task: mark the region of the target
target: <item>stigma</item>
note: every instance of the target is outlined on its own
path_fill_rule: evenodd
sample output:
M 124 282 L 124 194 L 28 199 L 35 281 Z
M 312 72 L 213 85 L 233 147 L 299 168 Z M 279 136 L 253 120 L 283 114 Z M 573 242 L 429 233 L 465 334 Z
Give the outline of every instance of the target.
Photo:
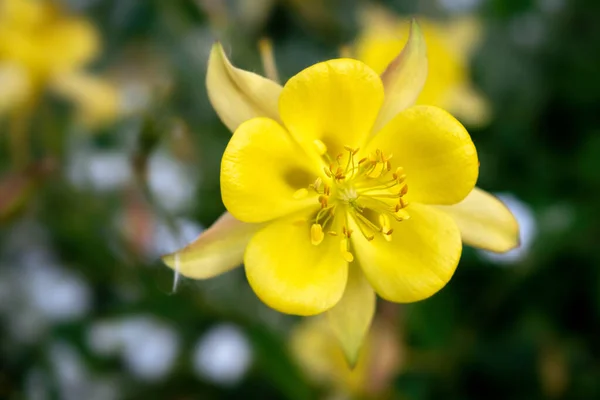
M 310 221 L 310 237 L 312 245 L 319 245 L 329 236 L 338 237 L 340 241 L 340 254 L 348 263 L 354 260 L 350 246 L 350 239 L 354 233 L 350 226 L 350 218 L 353 222 L 353 226 L 368 240 L 380 240 L 391 241 L 393 232 L 392 220 L 400 222 L 410 217 L 406 209 L 409 203 L 405 198 L 408 191 L 404 169 L 400 166 L 393 166 L 393 155 L 385 153 L 379 149 L 361 156 L 361 149 L 344 146 L 344 151 L 334 157 L 329 154 L 326 146 L 321 140 L 315 140 L 313 144 L 317 154 L 324 160 L 323 176 L 316 179 L 309 187 L 298 190 L 295 196 L 304 195 L 311 191 L 317 193 L 318 209 Z

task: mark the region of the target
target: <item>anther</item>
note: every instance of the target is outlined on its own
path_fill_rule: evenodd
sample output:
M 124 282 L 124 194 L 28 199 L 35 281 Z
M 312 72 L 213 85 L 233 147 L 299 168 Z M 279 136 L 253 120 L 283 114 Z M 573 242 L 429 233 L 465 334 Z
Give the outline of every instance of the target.
M 320 195 L 318 198 L 319 203 L 320 203 L 322 208 L 326 208 L 328 204 L 328 197 L 325 195 Z
M 393 229 L 391 229 L 386 232 L 384 232 L 384 239 L 389 242 L 393 239 L 392 238 Z
M 327 153 L 327 147 L 321 140 L 317 139 L 316 138 L 313 142 L 314 145 L 319 155 L 322 156 Z
M 348 239 L 342 239 L 340 242 L 340 249 L 343 259 L 348 262 L 353 262 L 354 258 L 351 252 L 348 251 L 349 244 Z
M 400 195 L 401 196 L 403 196 L 407 194 L 408 190 L 408 187 L 409 186 L 405 185 L 401 188 Z
M 293 198 L 297 200 L 305 198 L 308 194 L 308 190 L 306 188 L 302 188 L 298 190 L 293 194 Z
M 410 218 L 410 216 L 406 210 L 402 209 L 399 209 L 395 214 L 396 219 L 399 221 L 401 221 L 406 220 Z
M 382 231 L 385 231 L 390 229 L 390 222 L 389 217 L 385 214 L 380 214 L 379 217 L 379 221 L 381 228 Z
M 342 227 L 342 233 L 346 238 L 350 238 L 353 232 L 350 228 L 349 230 L 345 225 L 343 226 Z
M 313 224 L 311 227 L 311 243 L 314 245 L 318 245 L 322 242 L 324 238 L 324 235 L 321 224 Z

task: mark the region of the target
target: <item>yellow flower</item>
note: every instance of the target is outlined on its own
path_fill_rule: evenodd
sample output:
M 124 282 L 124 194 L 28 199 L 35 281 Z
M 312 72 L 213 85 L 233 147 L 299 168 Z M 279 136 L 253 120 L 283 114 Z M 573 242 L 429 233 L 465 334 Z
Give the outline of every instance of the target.
M 0 0 L 0 77 L 10 77 L 15 83 L 11 84 L 8 90 L 0 94 L 0 112 L 21 107 L 24 103 L 31 102 L 43 89 L 50 88 L 76 102 L 81 112 L 81 117 L 84 121 L 92 124 L 108 120 L 114 116 L 118 102 L 117 92 L 111 85 L 99 79 L 83 74 L 81 69 L 97 55 L 100 49 L 98 34 L 92 25 L 84 19 L 66 15 L 51 2 L 47 0 Z M 94 96 L 99 92 L 102 96 Z
M 412 302 L 431 296 L 447 283 L 456 268 L 462 250 L 461 237 L 465 242 L 496 251 L 505 251 L 517 245 L 517 224 L 508 210 L 497 199 L 474 187 L 478 173 L 478 161 L 474 145 L 462 125 L 441 108 L 413 105 L 425 81 L 427 68 L 425 44 L 417 24 L 413 22 L 409 42 L 381 77 L 361 61 L 346 59 L 331 60 L 311 66 L 290 79 L 282 89 L 276 82 L 231 66 L 219 44 L 214 45 L 209 62 L 207 86 L 211 103 L 225 124 L 235 132 L 222 158 L 221 181 L 223 200 L 229 212 L 189 246 L 163 258 L 165 263 L 185 276 L 203 280 L 232 269 L 244 261 L 246 274 L 254 291 L 267 305 L 286 313 L 308 316 L 325 312 L 334 332 L 340 341 L 349 362 L 354 362 L 375 310 L 375 292 L 389 301 Z
M 452 19 L 447 22 L 441 22 L 426 18 L 418 17 L 428 49 L 429 67 L 427 81 L 418 99 L 417 104 L 437 105 L 456 115 L 459 119 L 471 124 L 484 124 L 489 118 L 489 106 L 480 92 L 470 83 L 469 68 L 469 59 L 481 34 L 481 26 L 475 18 L 466 16 Z M 373 7 L 364 12 L 363 28 L 356 41 L 355 50 L 356 58 L 364 62 L 377 72 L 381 74 L 406 43 L 409 21 L 398 19 L 381 9 Z
M 293 357 L 310 380 L 330 390 L 333 398 L 346 398 L 350 396 L 360 398 L 385 398 L 393 379 L 403 364 L 403 350 L 398 340 L 398 333 L 392 324 L 381 318 L 376 319 L 358 355 L 356 364 L 352 369 L 347 363 L 343 352 L 330 330 L 326 319 L 319 317 L 303 319 L 292 331 L 290 337 L 290 349 Z

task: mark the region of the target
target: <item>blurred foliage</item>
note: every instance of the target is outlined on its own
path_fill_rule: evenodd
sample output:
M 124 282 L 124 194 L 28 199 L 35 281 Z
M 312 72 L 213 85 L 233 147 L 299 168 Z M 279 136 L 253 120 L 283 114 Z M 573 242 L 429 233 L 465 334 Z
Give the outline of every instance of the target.
M 224 210 L 219 193 L 219 159 L 230 135 L 209 105 L 204 84 L 208 52 L 214 39 L 222 40 L 236 66 L 261 72 L 257 43 L 264 35 L 272 38 L 282 81 L 314 62 L 337 56 L 339 47 L 352 41 L 357 33 L 361 1 L 239 0 L 64 0 L 63 6 L 90 19 L 99 30 L 105 47 L 89 71 L 108 77 L 122 92 L 123 99 L 134 110 L 101 127 L 84 127 L 73 117 L 72 106 L 45 92 L 27 121 L 30 166 L 21 170 L 11 165 L 10 116 L 0 118 L 0 398 L 128 399 L 265 398 L 310 399 L 325 391 L 303 374 L 288 350 L 287 335 L 296 320 L 267 309 L 250 291 L 241 268 L 209 282 L 177 281 L 157 257 L 184 244 Z M 465 249 L 458 270 L 448 286 L 429 300 L 401 307 L 385 317 L 395 319 L 403 355 L 389 396 L 400 399 L 600 399 L 600 296 L 600 219 L 595 217 L 600 198 L 600 24 L 600 3 L 594 0 L 378 1 L 400 15 L 421 14 L 441 19 L 467 11 L 477 14 L 486 28 L 471 62 L 473 82 L 490 101 L 493 117 L 489 125 L 469 128 L 481 159 L 480 186 L 488 191 L 512 193 L 533 208 L 538 233 L 527 257 L 500 267 L 471 249 Z M 141 372 L 123 356 L 99 352 L 93 335 L 102 321 L 119 321 L 142 314 L 176 332 L 177 348 L 167 372 L 159 376 Z M 224 322 L 236 325 L 247 337 L 254 357 L 248 372 L 234 383 L 222 383 L 193 371 L 196 341 L 211 328 Z M 143 345 L 153 332 L 136 331 L 140 347 L 132 352 L 147 355 L 150 364 L 166 363 L 168 358 Z M 80 291 L 70 295 L 68 283 L 77 282 Z M 56 303 L 74 311 L 58 313 Z

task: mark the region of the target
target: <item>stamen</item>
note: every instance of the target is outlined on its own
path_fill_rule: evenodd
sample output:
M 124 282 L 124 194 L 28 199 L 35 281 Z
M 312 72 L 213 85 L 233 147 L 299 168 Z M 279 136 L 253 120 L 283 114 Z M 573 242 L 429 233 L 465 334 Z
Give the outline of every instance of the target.
M 342 231 L 343 235 L 347 238 L 350 238 L 353 232 L 353 230 L 349 229 L 344 225 L 343 227 L 342 225 Z
M 319 155 L 322 156 L 326 154 L 327 152 L 327 147 L 321 140 L 317 139 L 316 138 L 313 142 L 314 146 L 315 146 Z
M 391 241 L 393 230 L 390 223 L 392 218 L 399 222 L 411 218 L 406 210 L 408 201 L 403 198 L 408 192 L 408 186 L 405 182 L 406 176 L 401 166 L 393 170 L 391 160 L 393 156 L 377 149 L 357 161 L 354 157 L 359 153 L 359 149 L 346 145 L 343 152 L 334 157 L 327 153 L 327 147 L 321 140 L 315 139 L 313 143 L 317 151 L 328 165 L 323 169 L 327 177 L 318 178 L 305 189 L 295 191 L 294 197 L 300 199 L 308 195 L 309 189 L 317 192 L 320 209 L 312 220 L 311 231 L 311 241 L 315 246 L 322 242 L 325 234 L 332 236 L 341 236 L 341 254 L 348 263 L 354 260 L 354 256 L 349 250 L 349 240 L 353 232 L 348 226 L 347 218 L 353 217 L 358 229 L 367 240 L 373 240 L 378 232 L 387 241 Z M 343 205 L 342 209 L 346 220 L 340 231 L 333 230 L 332 222 L 338 205 Z
M 340 242 L 340 249 L 342 256 L 344 260 L 350 263 L 354 260 L 354 256 L 352 254 L 349 250 L 349 243 L 348 239 L 342 239 Z
M 390 221 L 388 216 L 384 214 L 380 214 L 379 217 L 379 222 L 381 227 L 381 231 L 385 232 L 389 230 L 390 228 Z
M 321 224 L 313 224 L 311 227 L 311 243 L 314 245 L 318 245 L 322 242 L 324 238 L 324 235 Z
M 293 198 L 297 200 L 305 198 L 308 194 L 308 190 L 306 188 L 302 188 L 298 190 L 293 194 Z
M 318 199 L 319 203 L 321 204 L 321 208 L 326 208 L 328 204 L 328 196 L 324 195 L 320 195 Z
M 374 239 L 373 231 L 379 231 L 379 228 L 369 220 L 361 214 L 355 212 L 354 214 L 357 218 L 357 224 L 363 235 L 369 242 Z M 371 232 L 368 231 L 371 230 Z
M 410 216 L 406 210 L 402 209 L 401 209 L 397 211 L 396 212 L 394 215 L 397 220 L 401 222 L 401 221 L 406 220 L 410 218 Z

